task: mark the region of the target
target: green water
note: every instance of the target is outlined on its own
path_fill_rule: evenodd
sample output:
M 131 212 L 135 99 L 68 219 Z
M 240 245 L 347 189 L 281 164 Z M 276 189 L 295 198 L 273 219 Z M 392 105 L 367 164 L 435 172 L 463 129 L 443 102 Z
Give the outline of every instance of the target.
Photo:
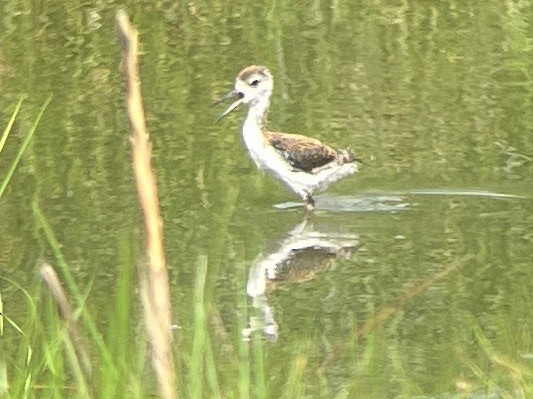
M 51 92 L 54 96 L 15 175 L 0 202 L 0 273 L 30 291 L 39 284 L 35 268 L 41 260 L 55 261 L 32 215 L 31 202 L 37 200 L 63 247 L 63 253 L 82 287 L 90 287 L 89 301 L 104 325 L 111 316 L 105 309 L 115 282 L 120 242 L 140 237 L 141 222 L 133 184 L 114 19 L 118 7 L 126 7 L 140 32 L 142 87 L 158 182 L 175 316 L 185 338 L 190 331 L 192 292 L 198 255 L 208 255 L 208 297 L 216 325 L 238 341 L 243 327 L 239 321 L 244 311 L 238 304 L 250 266 L 282 245 L 305 216 L 302 207 L 283 207 L 294 199 L 279 182 L 258 172 L 245 153 L 239 134 L 242 110 L 214 125 L 221 108 L 211 108 L 212 101 L 228 91 L 241 68 L 250 64 L 267 64 L 276 79 L 269 124 L 272 129 L 311 135 L 338 148 L 351 147 L 364 161 L 359 173 L 336 184 L 317 199 L 318 209 L 307 224 L 324 237 L 352 236 L 353 248 L 333 264 L 319 251 L 304 253 L 300 266 L 313 270 L 279 282 L 266 296 L 278 329 L 277 339 L 264 347 L 270 397 L 280 397 L 291 366 L 286 360 L 305 354 L 304 378 L 307 397 L 448 397 L 453 394 L 478 395 L 498 393 L 520 398 L 524 379 L 531 386 L 533 342 L 533 243 L 533 79 L 533 10 L 530 1 L 492 1 L 256 2 L 248 1 L 218 2 L 142 1 L 129 3 L 3 0 L 0 6 L 0 131 L 4 128 L 21 92 L 28 96 L 0 159 L 0 177 L 6 171 L 41 104 Z M 27 311 L 15 286 L 0 280 L 4 311 L 21 324 Z M 17 335 L 7 328 L 0 342 L 0 358 L 9 362 L 11 346 Z M 249 314 L 258 313 L 250 299 Z M 488 338 L 482 344 L 476 331 Z

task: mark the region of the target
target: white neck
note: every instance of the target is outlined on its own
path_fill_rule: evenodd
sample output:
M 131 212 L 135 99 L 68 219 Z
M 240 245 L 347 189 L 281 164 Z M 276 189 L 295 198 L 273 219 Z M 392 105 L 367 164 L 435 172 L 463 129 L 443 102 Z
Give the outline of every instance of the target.
M 254 117 L 262 127 L 266 123 L 266 119 L 268 111 L 270 101 L 269 100 L 269 96 L 263 96 L 265 97 L 260 97 L 256 99 L 249 103 L 249 109 L 248 113 L 247 118 Z
M 250 105 L 242 130 L 243 138 L 245 144 L 251 157 L 259 168 L 263 169 L 264 166 L 260 155 L 264 152 L 265 140 L 263 132 L 269 103 L 268 98 L 264 99 L 258 99 L 255 103 Z

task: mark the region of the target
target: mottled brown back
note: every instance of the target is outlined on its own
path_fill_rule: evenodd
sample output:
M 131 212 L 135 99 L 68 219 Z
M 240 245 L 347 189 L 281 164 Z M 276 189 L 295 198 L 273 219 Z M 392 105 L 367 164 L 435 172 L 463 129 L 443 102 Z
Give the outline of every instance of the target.
M 273 132 L 269 132 L 265 134 L 268 141 L 286 160 L 289 164 L 295 168 L 306 172 L 310 172 L 314 169 L 325 165 L 333 161 L 337 158 L 337 152 L 328 146 L 315 139 L 300 135 L 279 133 Z

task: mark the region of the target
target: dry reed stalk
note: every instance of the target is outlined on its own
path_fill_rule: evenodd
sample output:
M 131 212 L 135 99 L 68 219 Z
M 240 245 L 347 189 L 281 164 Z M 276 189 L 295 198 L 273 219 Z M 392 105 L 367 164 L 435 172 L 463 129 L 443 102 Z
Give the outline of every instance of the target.
M 91 366 L 89 357 L 82 338 L 80 334 L 69 303 L 65 293 L 57 275 L 52 266 L 46 263 L 43 263 L 39 270 L 41 276 L 48 287 L 58 307 L 61 316 L 66 324 L 69 337 L 73 347 L 76 352 L 77 356 L 81 361 L 81 365 L 83 370 L 87 376 L 91 376 Z
M 173 399 L 177 397 L 176 386 L 176 379 L 171 346 L 171 307 L 168 277 L 163 246 L 162 221 L 159 210 L 159 204 L 155 177 L 151 167 L 151 145 L 145 123 L 138 68 L 138 33 L 132 26 L 127 15 L 124 11 L 119 11 L 116 17 L 119 38 L 122 49 L 122 68 L 126 83 L 126 97 L 128 115 L 131 131 L 132 153 L 132 160 L 138 197 L 144 216 L 144 224 L 146 253 L 149 261 L 148 278 L 144 272 L 140 279 L 148 279 L 141 285 L 146 287 L 146 295 L 141 295 L 144 299 L 145 321 L 150 341 L 152 351 L 152 362 L 160 390 L 161 397 L 165 399 Z

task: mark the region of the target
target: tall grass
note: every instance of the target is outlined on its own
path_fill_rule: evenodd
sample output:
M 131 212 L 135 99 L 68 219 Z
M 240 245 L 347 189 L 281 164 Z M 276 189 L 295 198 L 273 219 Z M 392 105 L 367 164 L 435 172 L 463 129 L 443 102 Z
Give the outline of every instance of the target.
M 17 330 L 21 338 L 16 362 L 9 367 L 10 372 L 4 385 L 6 398 L 36 397 L 40 396 L 62 398 L 80 397 L 85 398 L 144 398 L 157 396 L 152 388 L 154 380 L 146 371 L 148 352 L 145 333 L 137 334 L 140 317 L 131 314 L 136 298 L 136 285 L 132 273 L 135 268 L 137 256 L 136 245 L 132 240 L 122 239 L 119 243 L 118 275 L 115 288 L 115 301 L 106 313 L 113 316 L 112 321 L 102 328 L 95 323 L 95 313 L 98 309 L 91 310 L 91 294 L 87 295 L 73 277 L 60 245 L 46 218 L 35 203 L 35 216 L 41 231 L 54 254 L 63 281 L 68 281 L 62 294 L 63 298 L 52 300 L 42 289 L 30 294 L 11 280 L 3 279 L 25 295 L 30 312 L 28 319 L 23 325 L 17 325 L 9 316 L 9 309 L 5 310 L 5 317 L 9 326 Z M 182 348 L 181 371 L 186 377 L 180 384 L 181 395 L 188 398 L 211 397 L 218 398 L 231 397 L 231 391 L 239 397 L 267 397 L 264 383 L 266 379 L 261 340 L 253 339 L 252 344 L 254 353 L 250 354 L 249 348 L 250 343 L 239 340 L 231 352 L 240 353 L 239 359 L 234 357 L 236 373 L 230 383 L 220 381 L 219 376 L 225 366 L 219 363 L 212 350 L 218 343 L 212 341 L 212 331 L 208 322 L 211 316 L 210 307 L 205 301 L 205 286 L 208 264 L 206 256 L 199 256 L 193 307 L 192 344 L 191 348 Z M 53 284 L 49 283 L 50 275 L 55 273 L 50 265 L 42 265 L 42 274 L 51 289 L 63 291 L 58 278 L 52 276 Z M 86 360 L 80 347 L 80 342 L 88 349 L 90 366 L 85 365 Z M 293 376 L 287 385 L 294 390 L 303 389 L 294 387 Z M 241 307 L 246 309 L 246 299 L 243 294 Z M 59 316 L 55 309 L 58 302 L 62 308 Z M 78 332 L 73 335 L 69 331 L 73 324 Z M 69 301 L 74 304 L 72 309 L 64 310 Z M 247 322 L 243 316 L 242 326 Z
M 17 167 L 27 147 L 30 142 L 44 112 L 52 98 L 51 94 L 45 101 L 37 115 L 32 125 L 26 134 L 22 143 L 18 149 L 15 158 L 12 162 L 5 175 L 0 180 L 0 198 L 1 198 Z M 14 122 L 19 111 L 25 96 L 21 96 L 18 103 L 17 103 L 10 119 L 0 139 L 0 154 L 1 154 L 8 137 L 11 131 Z

